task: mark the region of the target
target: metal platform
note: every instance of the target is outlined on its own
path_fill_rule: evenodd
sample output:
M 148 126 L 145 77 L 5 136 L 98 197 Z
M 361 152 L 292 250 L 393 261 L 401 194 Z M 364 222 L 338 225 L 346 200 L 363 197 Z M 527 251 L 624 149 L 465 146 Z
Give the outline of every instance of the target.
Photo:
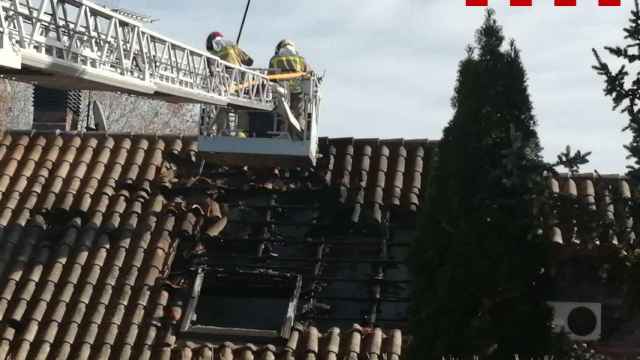
M 319 109 L 321 97 L 319 92 L 322 79 L 312 73 L 300 77 L 302 92 L 299 96 L 302 100 L 303 107 L 300 120 L 296 118 L 289 107 L 290 100 L 282 96 L 275 96 L 276 107 L 274 112 L 264 117 L 265 112 L 251 111 L 236 111 L 234 121 L 230 120 L 228 112 L 216 113 L 212 121 L 206 116 L 207 112 L 201 113 L 201 131 L 198 143 L 199 154 L 207 160 L 227 165 L 247 165 L 255 167 L 282 167 L 315 166 L 318 153 L 318 131 Z M 288 91 L 289 83 L 285 82 L 281 85 Z M 251 128 L 252 119 L 259 126 Z
M 206 160 L 225 165 L 235 165 L 242 164 L 250 166 L 266 167 L 284 167 L 311 166 L 315 165 L 315 151 L 309 151 L 313 146 L 312 141 L 308 140 L 300 141 L 292 141 L 288 139 L 250 138 L 243 138 L 224 136 L 198 136 L 198 152 Z

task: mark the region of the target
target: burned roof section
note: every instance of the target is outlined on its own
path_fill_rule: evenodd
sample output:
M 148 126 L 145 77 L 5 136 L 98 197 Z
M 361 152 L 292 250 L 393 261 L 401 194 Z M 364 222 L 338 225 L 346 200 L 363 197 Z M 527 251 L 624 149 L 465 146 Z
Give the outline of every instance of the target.
M 385 323 L 384 315 L 402 313 L 405 307 L 387 306 L 384 299 L 402 300 L 396 288 L 384 285 L 408 277 L 406 269 L 400 269 L 406 253 L 402 244 L 415 235 L 411 225 L 420 206 L 424 165 L 431 148 L 427 141 L 334 139 L 321 139 L 322 160 L 316 169 L 277 169 L 223 168 L 199 160 L 195 138 L 122 134 L 23 132 L 5 132 L 0 144 L 0 358 L 67 357 L 74 353 L 79 358 L 134 358 L 165 357 L 180 349 L 200 349 L 193 353 L 240 352 L 247 348 L 239 337 L 231 347 L 219 338 L 215 343 L 200 340 L 196 348 L 185 346 L 191 340 L 181 336 L 178 324 L 187 309 L 177 293 L 192 280 L 188 273 L 201 261 L 208 271 L 244 271 L 255 269 L 302 274 L 303 281 L 295 320 L 287 341 L 264 347 L 278 353 L 302 348 L 296 343 L 308 337 L 311 351 L 323 352 L 317 345 L 327 339 L 327 351 L 334 352 L 338 325 L 354 349 L 345 344 L 347 353 L 367 352 L 353 338 L 375 340 L 370 350 L 399 356 L 400 333 L 379 328 L 402 327 L 401 318 Z M 335 284 L 349 279 L 353 285 L 345 302 L 361 304 L 351 309 L 337 300 Z M 322 313 L 332 308 L 346 310 L 342 320 Z M 365 330 L 350 330 L 353 323 L 361 323 Z

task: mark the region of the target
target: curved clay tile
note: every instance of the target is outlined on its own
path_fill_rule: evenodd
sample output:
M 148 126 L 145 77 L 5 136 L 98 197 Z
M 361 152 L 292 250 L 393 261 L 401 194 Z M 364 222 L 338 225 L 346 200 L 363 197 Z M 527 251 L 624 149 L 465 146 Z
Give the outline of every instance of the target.
M 354 148 L 352 144 L 347 144 L 344 148 L 342 156 L 342 167 L 341 165 L 342 172 L 341 176 L 338 180 L 338 184 L 340 188 L 340 196 L 339 201 L 344 204 L 347 200 L 348 193 L 350 188 L 350 182 L 352 168 L 352 164 L 354 152 Z
M 317 358 L 318 355 L 320 334 L 317 328 L 311 326 L 304 330 L 304 339 L 303 348 L 299 350 L 305 354 L 305 358 L 310 360 Z
M 400 358 L 402 347 L 402 332 L 398 329 L 393 329 L 390 333 L 384 340 L 383 345 L 383 352 L 386 356 L 386 360 L 399 360 Z
M 366 351 L 366 355 L 369 359 L 374 360 L 381 359 L 380 354 L 381 356 L 382 351 L 383 331 L 379 328 L 374 328 L 372 332 L 368 334 L 366 344 L 367 344 Z
M 115 336 L 114 327 L 117 331 L 117 325 L 111 322 L 105 322 L 105 316 L 115 321 L 123 309 L 114 304 L 117 291 L 121 296 L 130 291 L 130 287 L 126 284 L 131 282 L 122 273 L 126 272 L 125 262 L 127 251 L 130 247 L 133 233 L 131 229 L 135 229 L 138 223 L 143 199 L 135 196 L 133 201 L 129 204 L 125 213 L 125 221 L 119 226 L 129 230 L 119 233 L 109 257 L 110 268 L 105 271 L 95 287 L 97 292 L 89 306 L 95 310 L 83 324 L 83 329 L 76 340 L 79 347 L 76 351 L 83 357 L 88 357 L 93 350 L 95 354 L 108 355 L 111 337 Z M 97 338 L 100 342 L 92 348 Z
M 13 139 L 11 134 L 5 131 L 0 142 L 0 162 L 2 162 L 8 150 L 11 146 L 12 142 Z
M 372 208 L 371 212 L 373 220 L 379 223 L 382 221 L 382 208 L 384 204 L 384 191 L 386 179 L 386 175 L 388 168 L 389 148 L 385 145 L 380 145 L 378 149 L 377 158 L 374 175 L 371 180 L 372 187 L 370 200 Z
M 62 155 L 61 159 L 57 163 L 57 167 L 53 175 L 49 180 L 48 189 L 44 194 L 45 196 L 40 205 L 39 208 L 46 211 L 50 211 L 55 203 L 56 198 L 62 189 L 65 181 L 70 174 L 71 169 L 77 157 L 78 152 L 82 145 L 82 141 L 80 137 L 75 136 L 71 140 L 66 142 L 64 146 L 65 150 Z
M 137 180 L 143 164 L 143 162 L 146 156 L 146 152 L 149 146 L 149 141 L 145 139 L 139 139 L 136 143 L 131 149 L 132 153 L 128 160 L 126 165 L 127 169 L 125 173 L 124 178 L 121 180 L 123 184 L 133 184 Z
M 614 200 L 610 190 L 610 186 L 609 181 L 605 180 L 604 184 L 601 186 L 600 205 L 602 215 L 605 221 L 612 224 L 615 224 L 615 209 Z M 604 231 L 600 241 L 601 244 L 609 244 L 618 245 L 618 241 L 617 237 L 615 233 L 612 228 L 612 230 Z
M 360 149 L 359 156 L 357 176 L 353 179 L 354 181 L 352 187 L 354 191 L 353 198 L 353 212 L 351 217 L 351 221 L 356 224 L 359 220 L 361 211 L 365 201 L 365 193 L 370 165 L 372 150 L 371 146 L 367 145 L 363 145 Z
M 235 351 L 237 360 L 254 360 L 254 353 L 257 349 L 256 345 L 251 344 L 248 344 L 237 347 Z
M 198 221 L 198 217 L 192 211 L 188 211 L 183 214 L 182 221 L 177 235 L 181 238 L 186 238 L 193 235 L 196 229 L 196 225 Z
M 213 238 L 219 236 L 220 234 L 224 229 L 227 223 L 227 217 L 222 217 L 209 226 L 205 231 L 205 233 L 209 236 Z
M 27 308 L 28 303 L 34 299 L 39 297 L 36 292 L 42 283 L 40 278 L 46 278 L 52 274 L 43 272 L 52 249 L 50 246 L 42 246 L 33 258 L 33 262 L 26 277 L 27 282 L 23 284 L 16 298 L 17 302 L 11 311 L 14 317 L 20 317 L 24 327 L 19 337 L 14 340 L 14 358 L 26 358 L 31 344 L 33 342 L 38 329 L 39 322 L 33 319 L 33 307 Z M 80 220 L 75 220 L 68 228 L 64 236 L 64 242 L 73 244 L 76 241 L 80 224 Z M 43 312 L 45 308 L 41 307 L 39 311 Z
M 401 331 L 396 329 L 386 332 L 379 328 L 368 328 L 364 329 L 357 325 L 342 334 L 338 328 L 330 328 L 326 333 L 322 334 L 314 326 L 302 327 L 297 323 L 286 345 L 279 345 L 268 344 L 258 347 L 250 343 L 239 342 L 235 344 L 228 342 L 216 345 L 199 341 L 179 341 L 175 347 L 167 343 L 162 345 L 177 349 L 190 348 L 194 358 L 207 358 L 236 360 L 243 359 L 266 360 L 321 360 L 357 360 L 362 358 L 383 360 L 381 359 L 399 360 L 403 344 Z M 203 349 L 210 349 L 210 352 L 203 353 Z M 160 357 L 157 353 L 154 358 Z
M 207 204 L 208 202 L 207 213 L 207 217 L 211 219 L 218 220 L 223 217 L 222 216 L 222 212 L 219 203 L 209 198 L 208 197 Z
M 171 360 L 191 360 L 193 355 L 193 354 L 192 350 L 188 347 L 180 347 L 175 349 L 174 349 L 171 354 Z
M 285 357 L 286 359 L 293 358 L 293 354 L 295 354 L 298 346 L 298 342 L 301 338 L 303 329 L 298 326 L 294 326 L 284 348 Z
M 234 360 L 234 356 L 233 352 L 234 346 L 233 344 L 229 342 L 225 342 L 216 350 L 217 354 L 216 354 L 219 359 L 220 360 Z
M 561 191 L 569 195 L 577 197 L 578 195 L 576 183 L 572 177 L 567 177 L 563 179 L 562 178 L 561 187 Z
M 326 360 L 338 360 L 338 355 L 340 351 L 340 329 L 336 327 L 333 327 L 328 330 L 328 333 L 324 337 L 324 350 L 321 352 Z
M 19 163 L 23 156 L 26 150 L 26 146 L 28 145 L 29 141 L 29 136 L 22 135 L 16 142 L 12 143 L 11 149 L 11 153 L 6 161 L 1 164 L 2 168 L 0 177 L 0 194 L 4 194 L 8 186 L 18 167 Z
M 615 229 L 618 236 L 618 240 L 625 245 L 632 244 L 635 240 L 635 235 L 633 232 L 633 220 L 632 215 L 629 210 L 629 200 L 631 197 L 631 190 L 625 178 L 619 177 L 621 178 L 615 180 L 612 185 L 614 194 L 613 198 Z
M 198 146 L 198 142 L 196 137 L 191 137 L 189 138 L 185 138 L 183 141 L 183 152 L 187 157 L 190 161 L 194 162 L 197 160 Z
M 6 207 L 15 208 L 15 204 L 16 204 L 20 194 L 24 191 L 30 178 L 34 172 L 46 145 L 46 139 L 41 136 L 30 143 L 30 148 L 26 157 L 22 163 L 21 169 L 19 174 L 11 179 L 13 183 L 10 191 L 6 193 L 1 197 L 6 201 L 4 205 Z
M 167 290 L 159 288 L 152 297 L 153 301 L 148 304 L 148 309 L 145 321 L 143 322 L 144 326 L 142 333 L 138 336 L 138 340 L 134 346 L 134 358 L 143 359 L 150 359 L 152 354 L 153 345 L 161 331 L 162 323 L 160 320 L 164 314 L 164 307 L 168 304 L 169 294 Z
M 420 199 L 422 188 L 422 178 L 424 162 L 423 160 L 425 153 L 424 146 L 416 146 L 407 153 L 408 159 L 404 179 L 405 177 L 404 192 L 403 207 L 415 212 L 420 205 Z
M 172 356 L 172 346 L 175 342 L 175 336 L 172 336 L 171 332 L 163 328 L 162 339 L 159 345 L 156 346 L 151 353 L 151 359 L 166 360 L 171 360 Z
M 16 261 L 12 262 L 6 275 L 6 280 L 1 283 L 6 284 L 0 297 L 0 317 L 9 320 L 13 323 L 20 324 L 22 316 L 23 307 L 19 303 L 15 313 L 7 313 L 7 310 L 15 310 L 8 306 L 11 304 L 6 300 L 12 299 L 20 282 L 22 278 L 27 261 L 33 247 L 40 237 L 44 232 L 45 222 L 41 215 L 37 215 L 29 221 L 23 241 L 23 248 L 16 256 Z M 16 330 L 14 327 L 4 326 L 0 335 L 0 358 L 6 358 L 10 348 L 10 344 L 16 334 Z M 2 278 L 4 279 L 4 273 Z
M 107 255 L 106 247 L 110 240 L 104 233 L 96 237 L 96 229 L 101 225 L 103 218 L 102 214 L 106 213 L 109 200 L 109 195 L 114 193 L 115 182 L 109 180 L 119 178 L 122 167 L 116 164 L 111 166 L 99 192 L 100 196 L 94 199 L 90 212 L 95 213 L 92 217 L 92 227 L 87 228 L 80 238 L 81 247 L 86 250 L 75 254 L 76 258 L 70 261 L 79 264 L 83 263 L 84 254 L 93 248 L 90 260 L 87 264 L 91 275 L 84 278 L 77 286 L 79 290 L 78 297 L 70 304 L 66 316 L 65 325 L 58 334 L 59 344 L 53 357 L 60 358 L 68 357 L 71 351 L 71 345 L 79 331 L 79 327 L 87 311 L 89 301 L 97 283 L 98 275 L 105 263 Z M 124 158 L 130 145 L 130 141 L 120 141 L 110 159 L 124 164 Z M 48 342 L 41 342 L 40 346 L 49 348 Z M 116 207 L 111 210 L 118 211 Z M 111 221 L 117 219 L 112 217 Z M 93 242 L 96 246 L 92 247 Z M 124 211 L 123 207 L 120 212 Z M 42 340 L 46 339 L 46 335 Z
M 147 159 L 143 168 L 142 175 L 139 180 L 138 187 L 150 194 L 151 192 L 151 185 L 154 181 L 159 173 L 164 160 L 165 142 L 161 139 L 157 139 L 153 146 L 147 150 Z
M 5 202 L 2 206 L 2 211 L 0 215 L 0 226 L 6 226 L 9 222 L 12 216 L 17 209 L 19 200 L 23 199 L 23 209 L 29 211 L 36 203 L 38 196 L 50 173 L 53 166 L 53 162 L 44 160 L 40 163 L 39 169 L 35 169 L 46 143 L 41 143 L 38 139 L 27 160 L 34 165 L 34 169 L 30 171 L 27 170 L 27 166 L 24 167 L 22 173 L 18 178 L 18 180 L 9 193 L 4 197 Z M 46 153 L 45 159 L 51 155 L 51 150 Z M 32 183 L 28 191 L 27 189 L 28 183 Z M 56 143 L 60 144 L 63 142 L 59 141 Z M 56 149 L 55 145 L 51 146 Z M 40 156 L 36 157 L 39 152 Z M 57 158 L 57 151 L 55 155 Z
M 276 356 L 277 350 L 275 346 L 271 344 L 267 344 L 269 345 L 264 346 L 259 350 L 259 354 L 258 359 L 261 360 L 276 360 Z
M 65 182 L 64 187 L 61 191 L 56 202 L 56 209 L 67 211 L 70 210 L 72 204 L 76 196 L 89 169 L 90 163 L 92 161 L 98 142 L 96 138 L 90 138 L 83 143 L 83 147 L 80 153 L 75 159 L 73 168 Z
M 623 178 L 621 178 L 618 182 L 618 187 L 620 194 L 621 198 L 628 199 L 632 197 L 631 190 L 629 184 L 627 180 Z
M 148 203 L 144 214 L 146 231 L 133 243 L 130 246 L 128 256 L 125 267 L 128 271 L 123 274 L 123 290 L 116 302 L 117 310 L 117 316 L 110 319 L 112 323 L 121 324 L 125 314 L 129 314 L 129 320 L 135 312 L 137 305 L 146 305 L 146 297 L 148 293 L 145 289 L 154 284 L 164 264 L 164 252 L 160 251 L 148 251 L 156 248 L 157 242 L 161 240 L 157 235 L 166 235 L 166 232 L 160 226 L 156 227 L 157 223 L 161 223 L 159 214 L 164 206 L 164 199 L 160 196 L 154 196 Z M 167 214 L 162 220 L 172 223 L 172 215 Z M 141 291 L 135 292 L 133 288 L 134 286 Z M 115 339 L 111 345 L 115 345 Z
M 400 206 L 403 188 L 404 186 L 404 177 L 407 153 L 407 152 L 404 146 L 400 145 L 393 152 L 393 156 L 392 165 L 389 170 L 388 175 L 386 191 L 386 199 L 385 201 L 387 205 Z
M 322 157 L 320 165 L 324 172 L 324 177 L 326 185 L 331 185 L 332 174 L 334 170 L 336 153 L 337 153 L 335 145 L 330 145 L 327 153 Z
M 561 230 L 556 226 L 552 226 L 550 229 L 549 234 L 550 240 L 555 243 L 559 244 L 563 244 L 563 238 Z
M 91 163 L 91 167 L 85 180 L 86 181 L 75 200 L 75 205 L 76 209 L 82 212 L 88 211 L 93 199 L 94 194 L 100 185 L 103 176 L 107 169 L 107 165 L 112 154 L 116 142 L 111 137 L 106 137 L 103 141 L 97 154 Z
M 346 336 L 344 343 L 343 357 L 349 359 L 358 359 L 359 355 L 361 352 L 361 344 L 363 335 L 363 331 L 361 327 L 355 324 L 350 331 L 345 334 Z
M 366 187 L 367 182 L 368 174 L 370 170 L 372 151 L 373 152 L 371 145 L 366 144 L 361 147 L 359 155 L 359 160 L 360 158 L 358 169 L 359 167 L 359 175 L 356 180 L 359 187 L 363 189 Z
M 197 360 L 214 360 L 212 348 L 209 346 L 203 346 L 198 349 L 197 350 L 194 358 Z
M 592 179 L 585 179 L 581 181 L 581 187 L 582 199 L 587 205 L 589 209 L 596 210 L 595 189 Z
M 169 155 L 170 154 L 174 156 L 179 155 L 183 147 L 183 143 L 182 139 L 178 138 L 176 138 L 171 141 L 169 146 L 167 150 Z

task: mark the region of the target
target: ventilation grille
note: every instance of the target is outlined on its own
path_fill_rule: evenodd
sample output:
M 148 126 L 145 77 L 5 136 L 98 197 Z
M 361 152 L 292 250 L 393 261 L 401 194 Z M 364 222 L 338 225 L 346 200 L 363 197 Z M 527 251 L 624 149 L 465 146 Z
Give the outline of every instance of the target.
M 34 129 L 47 130 L 51 130 L 55 129 L 62 130 L 71 130 L 76 128 L 77 121 L 79 117 L 82 103 L 82 93 L 78 90 L 63 90 L 47 88 L 39 86 L 35 86 L 33 103 L 34 107 L 34 118 L 33 125 Z

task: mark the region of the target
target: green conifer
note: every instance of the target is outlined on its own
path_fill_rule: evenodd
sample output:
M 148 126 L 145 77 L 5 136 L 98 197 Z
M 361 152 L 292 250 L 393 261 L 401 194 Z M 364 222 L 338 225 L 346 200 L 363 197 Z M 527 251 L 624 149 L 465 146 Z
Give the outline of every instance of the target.
M 545 302 L 542 279 L 547 268 L 548 244 L 544 241 L 542 211 L 546 191 L 545 172 L 548 167 L 543 161 L 527 86 L 527 78 L 518 49 L 512 40 L 504 49 L 505 39 L 501 27 L 497 24 L 493 10 L 488 10 L 483 26 L 477 31 L 475 47 L 469 47 L 466 57 L 460 62 L 456 87 L 452 102 L 455 113 L 444 131 L 430 178 L 417 241 L 413 250 L 412 267 L 416 281 L 411 321 L 413 359 L 440 359 L 446 355 L 469 356 L 474 355 L 499 359 L 513 358 L 513 354 L 528 355 L 548 354 L 551 346 L 551 311 Z

